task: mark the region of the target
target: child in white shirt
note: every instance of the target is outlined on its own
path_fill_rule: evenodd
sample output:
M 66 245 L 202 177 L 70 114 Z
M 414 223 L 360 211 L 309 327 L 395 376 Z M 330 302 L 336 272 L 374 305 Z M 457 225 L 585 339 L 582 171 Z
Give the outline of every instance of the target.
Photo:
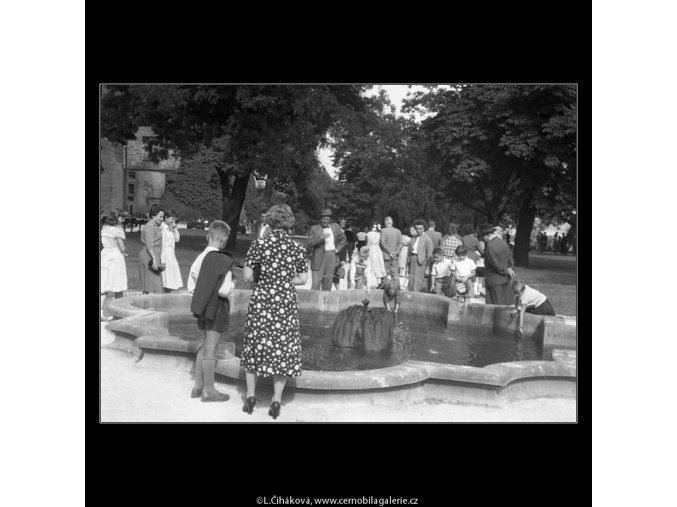
M 460 292 L 459 289 L 465 287 L 463 292 L 464 297 L 472 297 L 473 293 L 472 286 L 472 280 L 476 272 L 476 265 L 474 261 L 467 256 L 468 252 L 466 246 L 460 245 L 455 249 L 456 259 L 453 264 L 451 276 L 451 289 L 452 297 L 459 297 Z
M 191 266 L 187 282 L 187 289 L 190 294 L 194 293 L 202 262 L 207 253 L 213 251 L 217 251 L 220 249 L 213 246 L 207 246 L 203 252 L 197 257 Z M 232 277 L 232 270 L 227 273 L 227 274 L 219 290 L 219 296 L 226 298 L 230 296 L 234 288 L 234 283 Z
M 523 320 L 525 312 L 540 315 L 556 315 L 556 313 L 545 295 L 539 291 L 528 286 L 523 281 L 517 280 L 512 281 L 512 287 L 515 298 L 515 308 L 514 312 L 518 314 L 518 335 L 523 338 Z
M 438 246 L 432 251 L 434 262 L 431 269 L 431 292 L 435 294 L 443 294 L 449 297 L 451 287 L 450 278 L 452 272 L 454 262 L 444 257 L 443 252 Z

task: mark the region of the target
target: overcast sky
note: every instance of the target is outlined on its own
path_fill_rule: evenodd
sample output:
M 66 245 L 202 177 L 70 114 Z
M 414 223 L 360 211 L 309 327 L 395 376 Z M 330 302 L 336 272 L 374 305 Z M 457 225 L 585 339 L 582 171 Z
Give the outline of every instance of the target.
M 370 96 L 377 95 L 381 89 L 385 90 L 396 109 L 396 115 L 401 115 L 401 108 L 403 99 L 409 94 L 418 91 L 424 91 L 425 87 L 418 85 L 378 85 L 369 90 L 365 95 Z M 332 150 L 328 149 L 318 150 L 318 157 L 330 176 L 336 178 L 336 170 L 331 160 Z M 447 88 L 447 85 L 440 86 Z

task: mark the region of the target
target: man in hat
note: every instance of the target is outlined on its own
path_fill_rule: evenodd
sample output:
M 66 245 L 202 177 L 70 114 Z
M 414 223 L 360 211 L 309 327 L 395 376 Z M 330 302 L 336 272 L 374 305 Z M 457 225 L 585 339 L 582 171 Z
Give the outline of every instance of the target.
M 496 233 L 496 227 L 491 224 L 485 224 L 480 227 L 480 235 L 485 243 L 485 268 L 477 267 L 477 276 L 485 276 L 486 296 L 486 304 L 511 305 L 515 302 L 510 282 L 515 276 L 512 266 L 514 265 L 512 253 L 508 245 L 501 237 L 500 233 Z
M 307 248 L 312 249 L 311 258 L 311 268 L 312 282 L 311 289 L 327 291 L 331 290 L 332 282 L 334 274 L 337 256 L 346 245 L 346 237 L 342 229 L 338 224 L 331 221 L 332 214 L 330 209 L 324 209 L 320 215 L 320 223 L 311 227 L 307 244 Z

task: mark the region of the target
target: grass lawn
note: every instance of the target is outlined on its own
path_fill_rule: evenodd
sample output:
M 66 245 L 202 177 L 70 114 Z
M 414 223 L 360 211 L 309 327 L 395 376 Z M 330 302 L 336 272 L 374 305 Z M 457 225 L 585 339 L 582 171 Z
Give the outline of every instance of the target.
M 576 257 L 571 255 L 563 256 L 552 254 L 540 254 L 530 253 L 529 268 L 516 267 L 514 269 L 518 277 L 528 285 L 538 290 L 546 295 L 557 313 L 561 315 L 576 316 Z
M 542 254 L 530 253 L 530 268 L 515 268 L 518 277 L 528 284 L 546 295 L 558 314 L 563 315 L 576 316 L 576 256 L 562 256 L 551 254 Z M 181 241 L 176 246 L 176 254 L 184 284 L 184 290 L 190 267 L 197 256 L 203 251 L 207 244 L 205 231 L 181 229 Z M 140 290 L 139 276 L 138 255 L 142 247 L 138 232 L 126 232 L 126 246 L 129 255 L 126 259 L 129 290 L 134 291 Z M 243 261 L 250 244 L 252 237 L 239 234 L 236 247 L 233 254 L 239 261 Z M 241 281 L 242 277 L 238 276 L 237 286 L 248 286 Z M 241 270 L 236 269 L 235 273 L 239 276 Z
M 206 235 L 206 231 L 181 229 L 179 230 L 181 237 L 180 241 L 176 244 L 175 251 L 185 289 L 187 278 L 192 264 L 196 258 L 204 249 L 207 245 Z M 126 232 L 126 240 L 125 244 L 127 249 L 126 265 L 127 269 L 128 285 L 129 290 L 134 291 L 140 290 L 140 281 L 138 255 L 142 248 L 142 244 L 140 240 L 140 233 L 136 230 L 134 233 Z M 231 253 L 241 262 L 243 262 L 252 238 L 244 235 L 238 235 L 237 245 L 235 251 Z

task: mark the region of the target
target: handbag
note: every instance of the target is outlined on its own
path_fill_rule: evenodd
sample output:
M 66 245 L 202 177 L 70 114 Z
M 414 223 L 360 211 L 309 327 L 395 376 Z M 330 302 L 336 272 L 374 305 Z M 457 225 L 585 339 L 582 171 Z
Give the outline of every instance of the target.
M 149 266 L 149 270 L 155 273 L 161 273 L 163 270 L 164 272 L 165 267 L 161 265 L 156 269 L 153 268 L 153 260 L 151 259 L 149 259 L 148 266 Z

